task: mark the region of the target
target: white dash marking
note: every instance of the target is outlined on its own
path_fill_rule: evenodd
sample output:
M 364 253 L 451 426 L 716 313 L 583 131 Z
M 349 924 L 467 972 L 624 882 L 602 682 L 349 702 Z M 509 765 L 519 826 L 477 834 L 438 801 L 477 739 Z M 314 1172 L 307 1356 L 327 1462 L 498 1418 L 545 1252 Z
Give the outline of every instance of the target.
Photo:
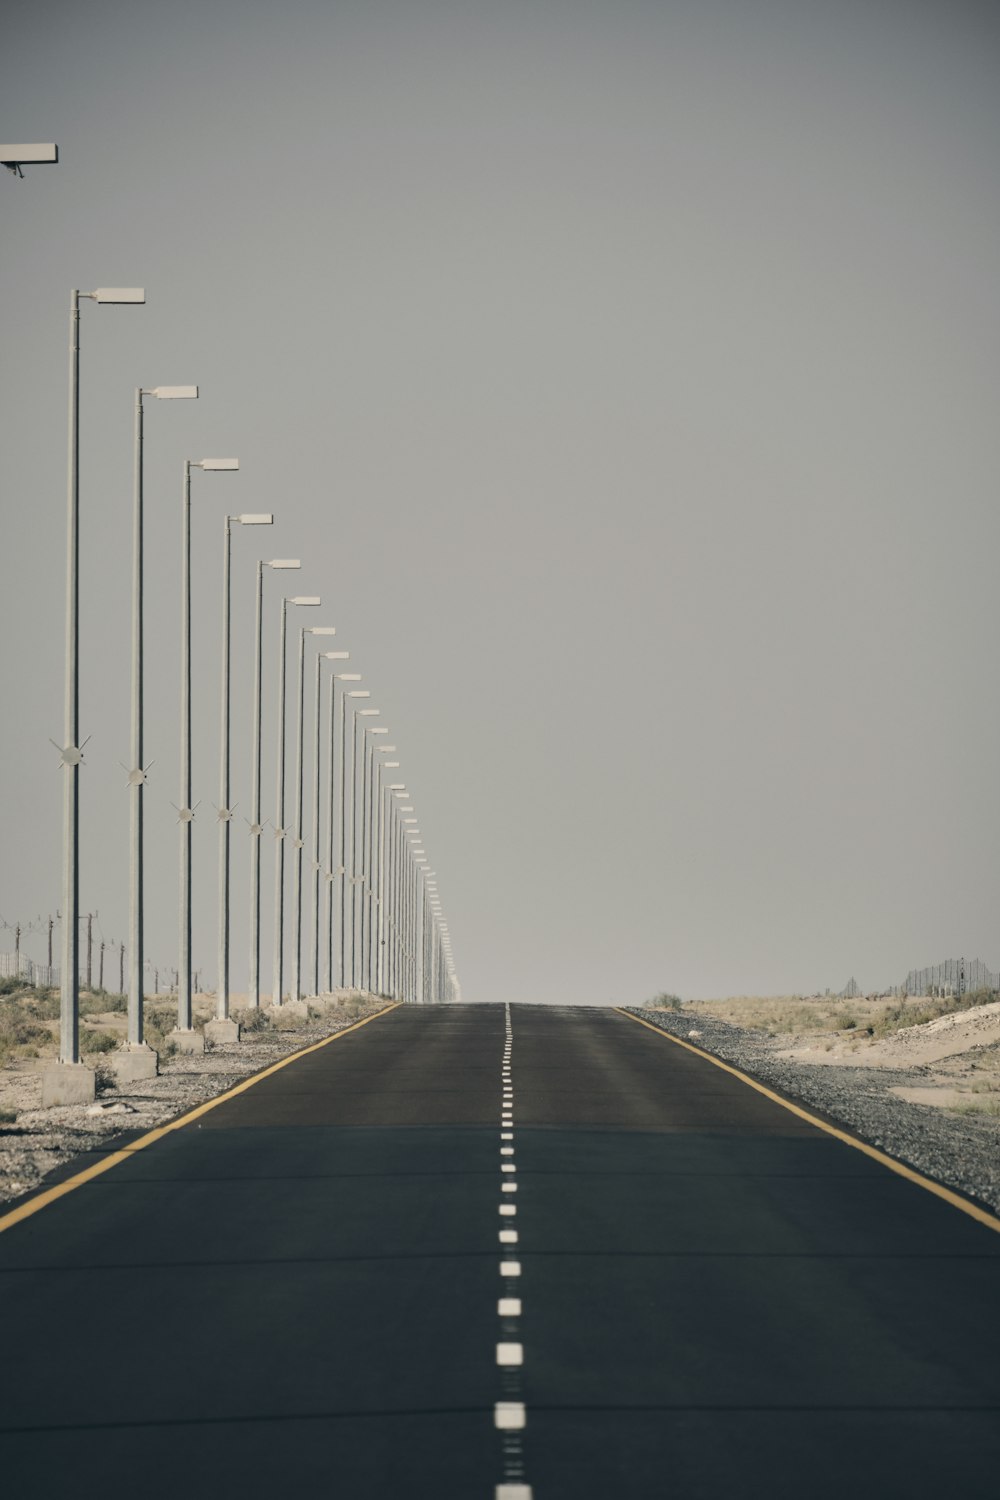
M 509 1173 L 513 1173 L 516 1171 L 516 1167 L 514 1163 L 504 1162 L 500 1164 L 502 1172 Z M 507 1149 L 512 1150 L 512 1148 L 508 1148 Z
M 501 1261 L 500 1266 L 500 1272 L 501 1276 L 518 1278 L 521 1274 L 521 1263 L 515 1260 L 513 1261 Z
M 497 1429 L 516 1430 L 525 1428 L 525 1405 L 521 1402 L 496 1402 L 495 1407 L 495 1424 Z
M 515 1230 L 503 1229 L 499 1231 L 499 1242 L 503 1244 L 518 1244 L 518 1232 Z
M 503 1317 L 520 1317 L 522 1312 L 522 1302 L 520 1298 L 508 1297 L 498 1299 L 498 1316 Z
M 503 1156 L 512 1156 L 514 1153 L 514 1148 L 511 1146 L 505 1146 L 500 1148 L 500 1154 Z M 502 1137 L 502 1139 L 509 1137 Z
M 516 1182 L 503 1182 L 501 1186 L 501 1191 L 505 1193 L 515 1193 L 517 1190 L 517 1186 Z
M 532 1490 L 531 1486 L 518 1483 L 505 1483 L 495 1486 L 495 1500 L 533 1500 Z
M 513 1140 L 513 1132 L 501 1132 L 501 1140 Z
M 523 1362 L 523 1345 L 515 1342 L 499 1342 L 496 1347 L 496 1361 L 499 1366 L 521 1366 Z
M 502 1203 L 499 1206 L 499 1213 L 501 1216 L 510 1217 L 516 1216 L 517 1212 L 516 1204 Z

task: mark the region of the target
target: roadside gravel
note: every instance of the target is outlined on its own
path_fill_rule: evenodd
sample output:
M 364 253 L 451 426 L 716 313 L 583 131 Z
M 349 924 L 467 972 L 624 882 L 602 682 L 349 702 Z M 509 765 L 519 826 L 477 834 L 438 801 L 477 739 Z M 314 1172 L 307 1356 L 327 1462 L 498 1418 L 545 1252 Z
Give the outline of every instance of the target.
M 740 1027 L 708 1015 L 628 1007 L 635 1015 L 737 1067 L 786 1096 L 811 1107 L 902 1162 L 1000 1213 L 1000 1123 L 996 1118 L 949 1115 L 943 1111 L 907 1102 L 889 1092 L 894 1086 L 911 1086 L 931 1071 L 925 1067 L 890 1069 L 827 1064 L 821 1067 L 793 1062 L 775 1055 L 788 1046 L 787 1039 L 776 1038 L 763 1031 Z
M 41 1074 L 37 1067 L 6 1068 L 0 1076 L 0 1102 L 8 1114 L 16 1113 L 16 1120 L 0 1124 L 0 1203 L 8 1207 L 37 1191 L 47 1177 L 70 1162 L 82 1169 L 88 1157 L 102 1154 L 214 1097 L 276 1061 L 384 1009 L 387 1002 L 380 1000 L 347 1009 L 329 1007 L 324 1014 L 280 1030 L 277 1025 L 257 1031 L 245 1031 L 239 1043 L 212 1046 L 202 1054 L 178 1055 L 163 1060 L 158 1077 L 118 1088 L 112 1083 L 100 1087 L 96 1105 L 41 1109 Z

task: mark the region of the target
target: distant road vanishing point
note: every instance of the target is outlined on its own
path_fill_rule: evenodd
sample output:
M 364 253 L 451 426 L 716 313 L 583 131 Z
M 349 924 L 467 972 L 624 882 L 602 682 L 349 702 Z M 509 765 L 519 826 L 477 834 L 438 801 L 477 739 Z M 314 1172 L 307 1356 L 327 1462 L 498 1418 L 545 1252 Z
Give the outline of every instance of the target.
M 153 1500 L 226 1495 L 464 1500 L 662 1500 L 666 1497 L 914 1497 L 992 1493 L 1000 1473 L 1000 1221 L 847 1141 L 825 1125 L 628 1015 L 591 1009 L 458 1005 L 391 1008 L 106 1158 L 96 1157 L 0 1220 L 4 1334 L 1 1472 L 10 1497 L 106 1496 L 123 1490 Z

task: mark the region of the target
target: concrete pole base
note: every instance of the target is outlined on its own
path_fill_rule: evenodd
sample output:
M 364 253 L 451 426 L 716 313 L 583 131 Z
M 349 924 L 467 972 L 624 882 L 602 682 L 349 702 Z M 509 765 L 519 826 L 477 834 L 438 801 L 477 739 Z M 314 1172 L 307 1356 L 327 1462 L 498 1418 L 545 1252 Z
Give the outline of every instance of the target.
M 106 1060 L 110 1069 L 115 1075 L 119 1085 L 148 1079 L 158 1075 L 158 1054 L 145 1043 L 136 1044 L 126 1043 L 120 1049 L 107 1055 Z
M 206 1044 L 219 1045 L 230 1045 L 238 1043 L 241 1038 L 241 1029 L 237 1022 L 230 1018 L 217 1018 L 206 1022 L 204 1029 L 204 1039 Z
M 94 1070 L 81 1063 L 76 1064 L 56 1062 L 42 1072 L 42 1107 L 91 1104 L 96 1096 L 96 1075 Z
M 199 1054 L 205 1051 L 203 1034 L 195 1029 L 184 1030 L 179 1028 L 174 1028 L 168 1035 L 166 1039 L 173 1043 L 177 1052 L 188 1054 Z

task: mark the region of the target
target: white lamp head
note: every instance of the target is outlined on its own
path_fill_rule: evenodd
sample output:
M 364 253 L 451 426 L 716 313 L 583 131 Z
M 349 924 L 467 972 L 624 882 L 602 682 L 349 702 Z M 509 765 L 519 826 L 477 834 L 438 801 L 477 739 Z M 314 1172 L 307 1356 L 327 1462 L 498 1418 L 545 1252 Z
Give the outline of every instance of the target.
M 117 304 L 145 304 L 145 290 L 141 288 L 100 288 L 87 295 L 93 300 L 100 303 Z

